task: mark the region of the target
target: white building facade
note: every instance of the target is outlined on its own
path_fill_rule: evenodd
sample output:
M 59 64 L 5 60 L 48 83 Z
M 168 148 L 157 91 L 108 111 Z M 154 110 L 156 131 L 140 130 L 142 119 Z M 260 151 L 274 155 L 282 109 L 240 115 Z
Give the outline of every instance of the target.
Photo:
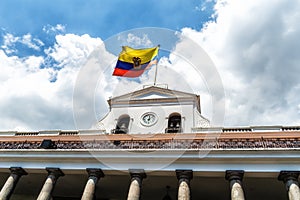
M 120 96 L 112 98 L 108 100 L 110 111 L 97 125 L 107 133 L 123 133 L 136 134 L 171 133 L 191 133 L 195 127 L 208 127 L 210 122 L 201 115 L 200 96 L 198 95 L 168 89 L 154 86 L 152 86 L 137 91 Z
M 7 131 L 0 132 L 0 200 L 33 200 L 118 200 L 122 199 L 133 200 L 173 199 L 184 200 L 196 199 L 211 200 L 222 200 L 226 199 L 237 200 L 253 199 L 258 200 L 279 199 L 300 200 L 300 193 L 298 180 L 300 173 L 300 126 L 286 127 L 282 126 L 240 127 L 227 128 L 221 127 L 209 127 L 209 121 L 201 115 L 200 96 L 193 94 L 152 86 L 137 91 L 112 98 L 108 100 L 110 111 L 103 119 L 98 122 L 99 130 L 56 130 L 29 132 Z

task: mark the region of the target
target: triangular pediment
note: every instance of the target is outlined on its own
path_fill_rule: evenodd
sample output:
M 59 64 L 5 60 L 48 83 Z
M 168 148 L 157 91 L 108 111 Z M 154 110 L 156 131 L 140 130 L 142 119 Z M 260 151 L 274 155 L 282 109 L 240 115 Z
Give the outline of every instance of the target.
M 111 100 L 115 102 L 123 101 L 140 100 L 160 99 L 165 99 L 178 98 L 176 99 L 183 98 L 195 98 L 197 95 L 189 93 L 177 91 L 159 87 L 152 86 L 150 87 L 149 87 L 139 90 L 126 94 L 112 98 Z
M 108 102 L 110 109 L 113 107 L 126 107 L 149 106 L 153 106 L 157 105 L 161 106 L 168 105 L 177 105 L 190 104 L 195 105 L 201 114 L 200 103 L 200 96 L 195 94 L 184 92 L 169 89 L 155 86 L 151 86 L 146 88 L 145 88 L 119 96 L 109 99 Z
M 146 93 L 135 97 L 135 99 L 151 99 L 166 98 L 173 98 L 173 95 L 165 94 L 157 92 L 148 92 L 150 93 Z

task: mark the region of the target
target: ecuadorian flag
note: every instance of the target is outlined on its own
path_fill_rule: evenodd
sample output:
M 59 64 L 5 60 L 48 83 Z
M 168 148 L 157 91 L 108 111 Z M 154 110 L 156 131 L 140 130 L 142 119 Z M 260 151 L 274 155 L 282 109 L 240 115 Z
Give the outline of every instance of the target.
M 122 51 L 119 56 L 116 66 L 113 73 L 114 76 L 133 77 L 137 77 L 141 75 L 144 71 L 152 65 L 157 63 L 157 58 L 159 47 L 159 46 L 152 48 L 138 49 L 134 49 L 130 47 L 126 46 L 122 46 Z

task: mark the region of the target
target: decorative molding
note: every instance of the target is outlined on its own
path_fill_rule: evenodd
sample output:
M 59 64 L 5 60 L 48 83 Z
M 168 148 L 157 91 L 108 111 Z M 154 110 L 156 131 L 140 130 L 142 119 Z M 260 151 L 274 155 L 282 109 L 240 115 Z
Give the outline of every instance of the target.
M 176 176 L 179 181 L 179 182 L 184 180 L 188 182 L 189 184 L 189 181 L 193 179 L 193 170 L 189 169 L 176 169 L 175 172 L 176 172 Z
M 278 180 L 281 181 L 285 182 L 285 183 L 289 180 L 293 180 L 297 182 L 298 182 L 298 178 L 300 173 L 300 171 L 280 171 L 280 174 L 278 176 Z
M 242 181 L 244 175 L 244 171 L 242 170 L 226 170 L 225 175 L 225 179 L 229 181 L 233 180 L 237 180 Z
M 170 139 L 166 138 L 158 139 L 154 139 L 128 140 L 127 137 L 124 141 L 120 136 L 117 143 L 113 142 L 116 140 L 109 140 L 109 138 L 91 140 L 75 141 L 70 138 L 70 140 L 59 140 L 57 141 L 53 140 L 57 146 L 57 149 L 258 149 L 272 149 L 276 148 L 283 149 L 300 149 L 300 138 L 232 138 L 228 138 L 203 139 L 195 139 L 187 137 L 186 139 Z M 0 141 L 0 149 L 39 149 L 42 141 L 34 141 L 27 140 L 23 141 Z
M 41 149 L 29 150 L 30 149 L 22 150 L 10 150 L 0 151 L 1 157 L 0 169 L 5 173 L 12 163 L 25 169 L 30 173 L 32 169 L 39 169 L 44 171 L 45 167 L 57 167 L 67 172 L 68 169 L 85 171 L 87 167 L 92 168 L 101 168 L 105 173 L 112 170 L 121 171 L 127 171 L 130 166 L 139 169 L 144 169 L 147 171 L 168 171 L 173 173 L 177 169 L 193 169 L 194 173 L 203 172 L 203 176 L 207 175 L 204 172 L 219 173 L 219 177 L 224 177 L 224 172 L 229 169 L 233 170 L 241 168 L 246 171 L 248 176 L 254 173 L 266 174 L 273 174 L 272 177 L 277 178 L 280 169 L 295 171 L 300 169 L 300 151 L 294 149 L 286 150 L 282 149 L 268 150 L 227 150 L 195 150 L 189 149 L 185 150 L 179 149 L 163 149 L 152 151 L 148 149 L 127 150 L 125 149 L 100 149 L 91 150 L 81 149 L 77 150 L 71 149 L 66 150 L 62 149 L 48 150 Z
M 144 170 L 145 169 L 129 169 L 130 177 L 131 175 L 131 180 L 136 180 L 140 183 L 138 184 L 141 184 L 142 180 L 146 178 L 147 178 L 147 176 Z
M 11 167 L 9 168 L 12 174 L 15 174 L 19 176 L 28 175 L 28 173 L 21 167 Z
M 64 176 L 64 174 L 61 170 L 60 168 L 48 167 L 46 167 L 46 171 L 48 172 L 48 176 L 53 175 L 56 179 L 61 176 Z
M 97 179 L 101 178 L 105 176 L 102 170 L 98 168 L 87 168 L 86 170 L 90 178 L 91 177 L 96 177 Z

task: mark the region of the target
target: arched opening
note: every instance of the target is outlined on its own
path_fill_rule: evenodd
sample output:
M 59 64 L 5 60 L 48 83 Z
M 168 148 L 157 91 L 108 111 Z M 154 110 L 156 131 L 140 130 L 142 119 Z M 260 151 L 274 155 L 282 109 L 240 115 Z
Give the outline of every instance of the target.
M 130 119 L 129 115 L 124 115 L 120 116 L 117 122 L 116 127 L 113 131 L 113 133 L 118 134 L 127 134 L 128 132 L 128 130 Z
M 178 133 L 182 132 L 182 130 L 181 115 L 178 113 L 173 113 L 169 115 L 168 123 L 168 127 L 166 129 L 166 133 Z

